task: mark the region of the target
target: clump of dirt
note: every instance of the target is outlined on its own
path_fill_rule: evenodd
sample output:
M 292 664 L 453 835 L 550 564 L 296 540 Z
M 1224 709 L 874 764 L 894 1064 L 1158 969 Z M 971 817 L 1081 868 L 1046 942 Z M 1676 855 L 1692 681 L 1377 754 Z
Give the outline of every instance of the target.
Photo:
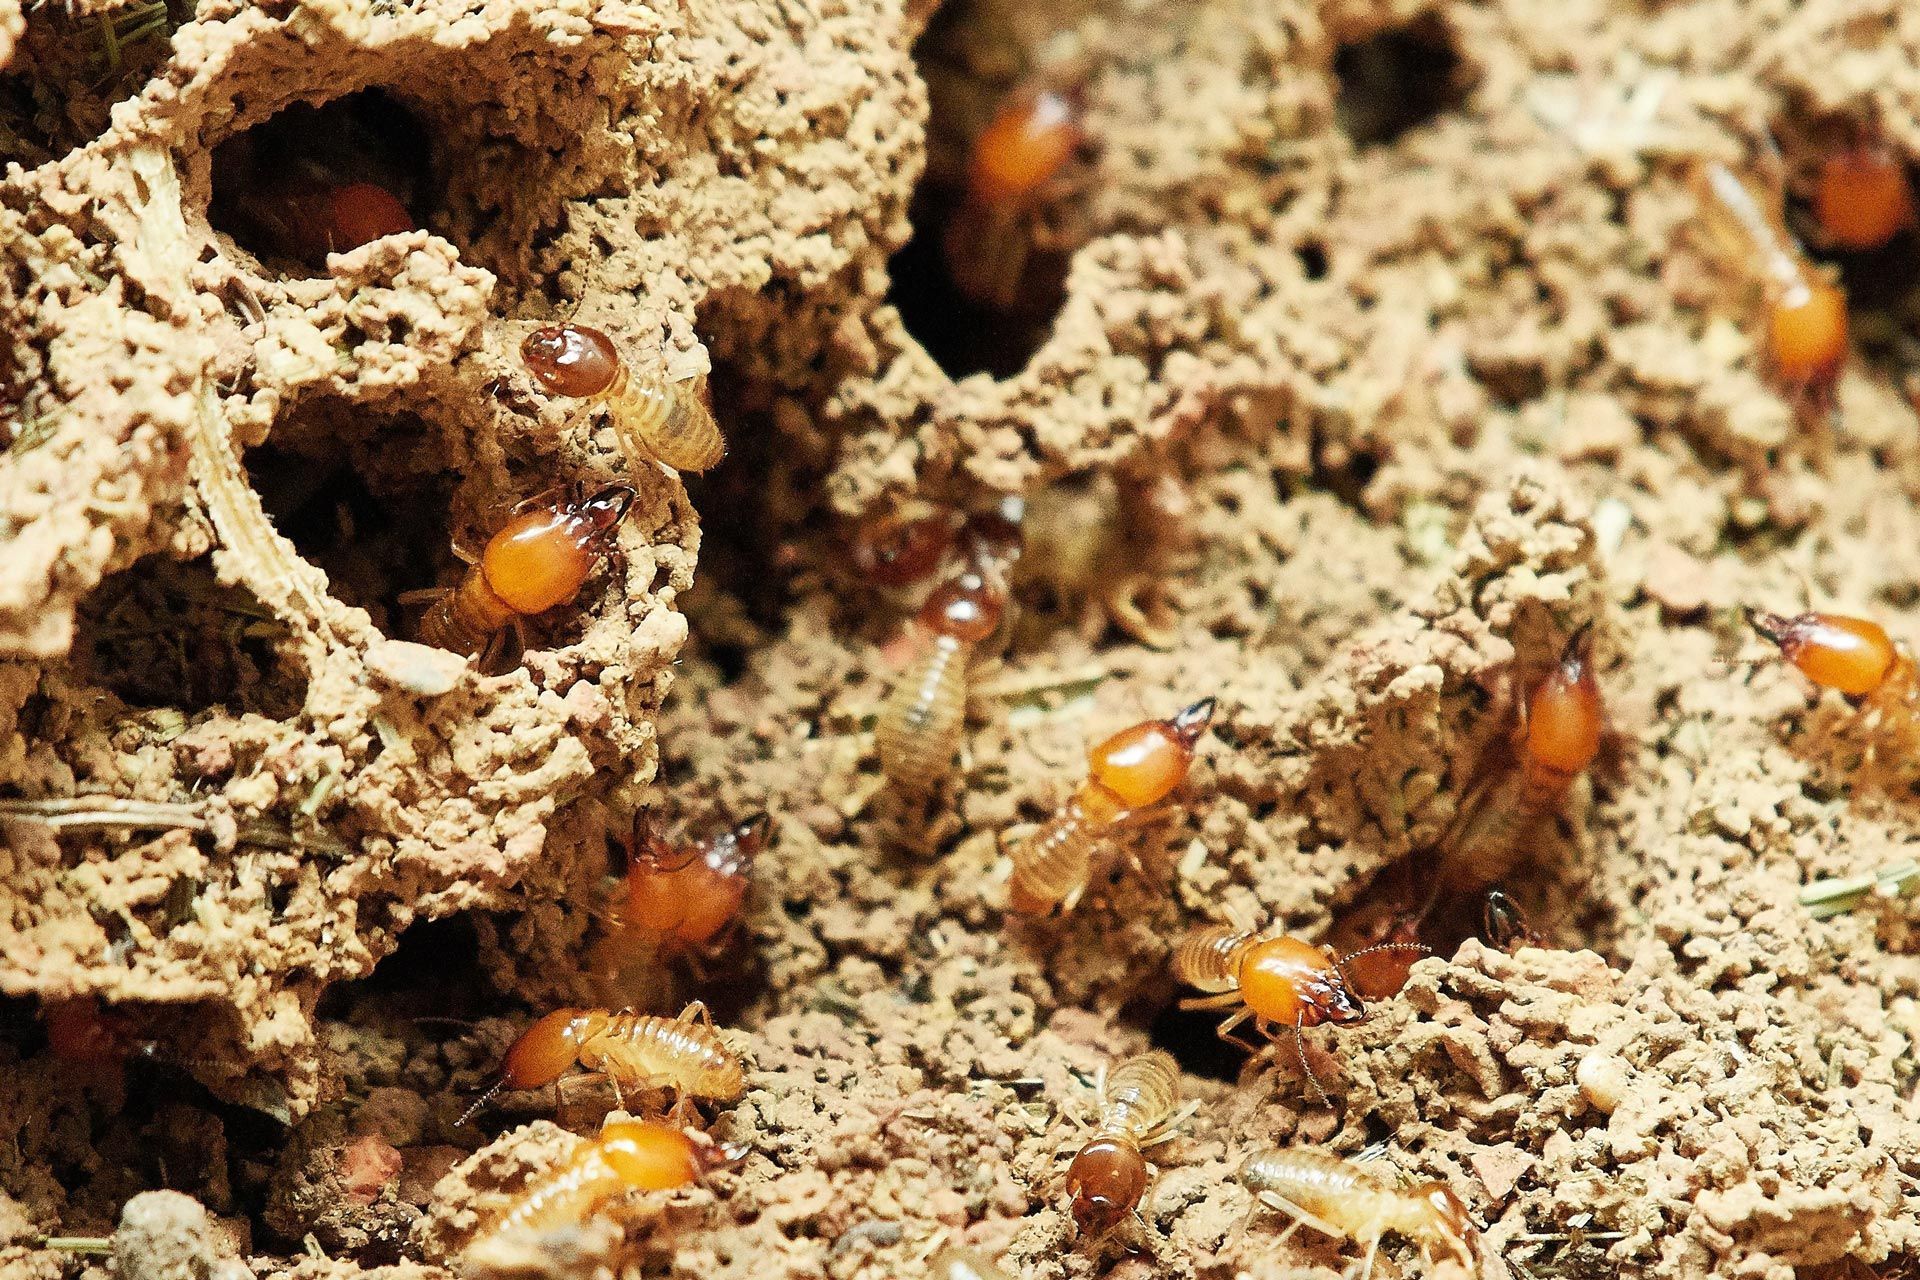
M 1773 1277 L 1906 1273 L 1919 1255 L 1915 930 L 1897 898 L 1818 919 L 1796 900 L 1807 882 L 1895 865 L 1915 836 L 1911 771 L 1764 653 L 1738 612 L 1818 601 L 1920 635 L 1920 594 L 1894 548 L 1920 537 L 1910 298 L 1851 263 L 1858 333 L 1830 424 L 1802 420 L 1759 356 L 1750 291 L 1708 252 L 1688 174 L 1702 158 L 1760 167 L 1777 139 L 1794 228 L 1821 139 L 1863 131 L 1910 161 L 1920 152 L 1920 34 L 1859 6 L 1337 0 L 676 6 L 627 1 L 240 4 L 0 6 L 0 316 L 0 441 L 0 1259 L 30 1275 L 76 1274 L 104 1249 L 122 1276 L 494 1274 L 919 1275 L 942 1242 L 980 1246 L 1025 1276 L 1282 1274 L 1339 1266 L 1352 1247 L 1257 1217 L 1233 1170 L 1258 1145 L 1382 1151 L 1382 1176 L 1445 1180 L 1483 1229 L 1486 1274 Z M 1609 723 L 1599 762 L 1488 865 L 1545 936 L 1512 954 L 1452 940 L 1358 1026 L 1307 1033 L 1306 1058 L 1339 1105 L 1319 1106 L 1289 1044 L 1247 1061 L 1176 1004 L 1167 958 L 1189 926 L 1249 918 L 1320 939 L 1431 875 L 1502 767 L 1526 693 L 1586 626 Z M 740 1159 L 684 1192 L 622 1201 L 531 1253 L 468 1245 L 615 1105 L 603 1081 L 503 1094 L 462 1124 L 517 1032 L 560 1002 L 674 1010 L 698 995 L 748 1064 L 746 1097 L 709 1118 Z M 851 570 L 851 522 L 914 501 L 977 512 L 1015 494 L 1036 514 L 1008 648 L 979 670 L 962 771 L 922 801 L 879 787 L 872 721 L 904 659 L 911 598 Z M 526 498 L 620 482 L 637 491 L 614 554 L 496 670 L 417 643 L 418 605 Z M 1206 695 L 1218 709 L 1190 779 L 1063 921 L 1009 918 L 1006 849 L 1083 778 L 1086 743 Z M 1069 95 L 1087 135 L 1071 179 L 1033 219 L 1034 275 L 1012 314 L 955 306 L 944 235 L 971 141 L 1010 93 L 1043 82 Z M 596 966 L 617 926 L 618 841 L 642 809 L 693 835 L 762 810 L 773 816 L 738 935 L 713 956 L 636 953 L 616 979 Z M 1136 1256 L 1074 1236 L 1058 1180 L 1100 1064 L 1153 1044 L 1175 1053 L 1200 1111 L 1157 1159 Z M 562 319 L 604 328 L 637 369 L 708 375 L 731 456 L 703 478 L 630 461 L 603 413 L 541 393 L 517 358 L 527 332 Z M 329 254 L 288 236 L 315 207 L 311 172 L 381 186 L 414 228 Z M 1124 612 L 1146 600 L 1175 623 L 1160 647 Z

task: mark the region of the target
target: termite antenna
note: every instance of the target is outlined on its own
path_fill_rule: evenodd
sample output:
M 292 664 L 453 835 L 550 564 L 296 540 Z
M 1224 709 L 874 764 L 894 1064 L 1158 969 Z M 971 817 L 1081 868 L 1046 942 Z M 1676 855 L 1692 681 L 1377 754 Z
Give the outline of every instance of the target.
M 482 1093 L 455 1122 L 454 1128 L 463 1127 L 501 1091 L 507 1082 L 504 1074 Z
M 1304 1046 L 1303 1028 L 1297 1024 L 1292 1029 L 1297 1059 L 1306 1080 L 1320 1104 L 1332 1109 L 1332 1101 L 1319 1081 L 1312 1067 Z
M 1407 951 L 1417 952 L 1424 956 L 1435 955 L 1434 949 L 1423 944 L 1404 942 L 1389 942 L 1375 944 L 1341 957 L 1336 963 L 1343 968 L 1350 961 L 1380 952 Z

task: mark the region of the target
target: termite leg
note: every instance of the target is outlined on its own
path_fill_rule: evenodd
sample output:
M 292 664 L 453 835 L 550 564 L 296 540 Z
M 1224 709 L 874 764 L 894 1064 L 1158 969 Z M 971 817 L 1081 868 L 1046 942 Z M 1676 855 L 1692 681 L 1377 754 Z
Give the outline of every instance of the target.
M 1216 1028 L 1216 1034 L 1219 1039 L 1245 1049 L 1254 1054 L 1260 1053 L 1260 1048 L 1233 1033 L 1235 1028 L 1252 1016 L 1251 1009 L 1243 1008 L 1230 1016 Z
M 1238 989 L 1208 995 L 1182 998 L 1177 1004 L 1182 1011 L 1217 1011 L 1229 1009 L 1243 1003 Z
M 703 1000 L 695 1000 L 688 1005 L 679 1016 L 679 1021 L 695 1023 L 711 1029 L 714 1025 L 707 1007 Z

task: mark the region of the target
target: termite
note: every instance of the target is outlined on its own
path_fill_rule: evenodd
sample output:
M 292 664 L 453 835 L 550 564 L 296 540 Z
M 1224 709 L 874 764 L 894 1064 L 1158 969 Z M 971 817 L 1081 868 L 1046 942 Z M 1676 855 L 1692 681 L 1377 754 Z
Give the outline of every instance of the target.
M 1830 406 L 1848 343 L 1848 318 L 1845 292 L 1811 264 L 1785 227 L 1780 196 L 1765 194 L 1724 164 L 1713 160 L 1701 166 L 1697 177 L 1705 224 L 1732 268 L 1760 278 L 1766 290 L 1766 346 L 1772 369 L 1782 382 L 1820 408 Z
M 745 1075 L 740 1061 L 720 1039 L 702 1002 L 693 1002 L 676 1018 L 601 1010 L 560 1008 L 535 1021 L 510 1047 L 503 1060 L 499 1078 L 456 1122 L 463 1125 L 502 1089 L 527 1090 L 553 1083 L 575 1065 L 604 1074 L 615 1090 L 616 1102 L 624 1106 L 624 1088 L 672 1090 L 676 1114 L 692 1099 L 733 1102 L 745 1093 Z
M 704 378 L 673 381 L 635 376 L 608 334 L 584 325 L 569 323 L 539 328 L 523 341 L 520 355 L 529 372 L 549 394 L 604 404 L 624 448 L 635 462 L 651 458 L 678 472 L 703 472 L 718 464 L 726 454 L 726 443 L 709 405 Z
M 649 825 L 637 822 L 633 846 L 629 849 L 621 927 L 641 934 L 666 951 L 707 951 L 737 917 L 746 897 L 751 867 L 768 842 L 769 818 L 762 812 L 715 835 L 676 850 Z
M 521 1234 L 533 1236 L 579 1224 L 614 1198 L 632 1191 L 666 1191 L 688 1186 L 739 1157 L 740 1152 L 697 1141 L 680 1129 L 649 1121 L 610 1122 L 596 1139 L 583 1140 L 560 1166 L 530 1184 L 504 1215 L 473 1240 L 471 1248 Z
M 1209 994 L 1180 1000 L 1182 1010 L 1232 1011 L 1215 1031 L 1220 1038 L 1257 1053 L 1257 1047 L 1234 1034 L 1235 1028 L 1251 1019 L 1256 1030 L 1271 1042 L 1282 1031 L 1291 1031 L 1299 1063 L 1311 1088 L 1322 1104 L 1329 1102 L 1306 1056 L 1302 1031 L 1323 1024 L 1342 1026 L 1357 1024 L 1368 1016 L 1367 1008 L 1345 972 L 1346 963 L 1369 954 L 1395 951 L 1426 956 L 1431 950 L 1417 943 L 1383 943 L 1342 958 L 1301 938 L 1223 925 L 1194 928 L 1175 950 L 1170 963 L 1176 980 Z
M 1751 610 L 1748 617 L 1758 633 L 1778 646 L 1782 656 L 1819 688 L 1837 690 L 1853 704 L 1869 724 L 1910 735 L 1920 728 L 1915 719 L 1915 702 L 1920 690 L 1915 661 L 1904 645 L 1896 643 L 1880 625 L 1866 619 L 1834 614 L 1807 612 L 1790 618 Z
M 906 587 L 924 581 L 938 572 L 955 538 L 955 515 L 951 512 L 922 505 L 869 517 L 854 526 L 849 542 L 849 561 L 862 579 L 884 588 Z
M 1050 89 L 1019 91 L 1006 103 L 974 141 L 969 157 L 964 200 L 946 229 L 944 248 L 950 276 L 959 291 L 981 304 L 1007 311 L 1016 304 L 1031 245 L 1035 212 L 1055 196 L 1062 177 L 1087 140 L 1077 107 L 1067 95 Z
M 883 774 L 894 784 L 916 795 L 929 793 L 948 775 L 960 744 L 967 702 L 967 673 L 977 648 L 998 630 L 1006 597 L 998 577 L 969 566 L 937 586 L 923 604 L 915 620 L 927 639 L 915 661 L 908 666 L 881 709 L 875 728 L 875 745 Z
M 1245 1158 L 1238 1173 L 1241 1181 L 1264 1205 L 1288 1213 L 1294 1220 L 1278 1239 L 1282 1242 L 1303 1224 L 1332 1238 L 1364 1242 L 1368 1249 L 1360 1280 L 1369 1279 L 1382 1236 L 1395 1233 L 1417 1243 L 1430 1270 L 1438 1258 L 1459 1266 L 1469 1278 L 1480 1275 L 1475 1250 L 1478 1233 L 1462 1200 L 1444 1184 L 1431 1182 L 1404 1189 L 1388 1186 L 1363 1166 L 1318 1151 L 1276 1148 L 1257 1151 Z
M 1556 664 L 1525 703 L 1516 737 L 1518 773 L 1478 789 L 1463 801 L 1452 829 L 1442 839 L 1436 894 L 1477 895 L 1507 874 L 1530 827 L 1561 803 L 1573 782 L 1598 756 L 1605 723 L 1603 704 L 1592 661 L 1591 624 L 1585 624 L 1570 636 Z
M 1827 244 L 1842 250 L 1867 251 L 1880 248 L 1914 221 L 1913 198 L 1904 162 L 1885 147 L 1855 143 L 1824 157 L 1814 184 L 1813 214 L 1821 235 Z
M 1209 697 L 1192 704 L 1170 719 L 1142 722 L 1107 738 L 1089 751 L 1089 778 L 1057 812 L 1013 850 L 1008 907 L 1021 915 L 1071 911 L 1091 882 L 1097 855 L 1104 851 L 1115 831 L 1167 796 L 1185 780 L 1194 759 L 1197 742 L 1210 723 L 1216 699 Z
M 1125 1060 L 1109 1076 L 1103 1063 L 1096 1084 L 1097 1108 L 1090 1138 L 1077 1150 L 1066 1172 L 1065 1188 L 1074 1222 L 1082 1235 L 1097 1239 L 1106 1237 L 1130 1217 L 1135 1218 L 1154 1171 L 1142 1152 L 1173 1137 L 1198 1104 L 1179 1105 L 1179 1067 L 1169 1053 L 1154 1051 Z
M 596 566 L 612 549 L 615 531 L 636 496 L 627 486 L 611 486 L 583 500 L 526 503 L 487 543 L 477 558 L 456 545 L 455 551 L 471 566 L 457 587 L 405 593 L 401 601 L 433 600 L 420 622 L 417 637 L 424 643 L 470 656 L 490 657 L 507 628 L 520 626 L 526 618 L 574 600 Z
M 410 211 L 393 192 L 375 182 L 359 181 L 338 184 L 317 180 L 285 180 L 247 191 L 236 203 L 240 214 L 274 250 L 313 268 L 322 268 L 329 253 L 345 253 L 386 236 L 406 233 L 418 229 Z
M 106 1010 L 92 997 L 46 1002 L 41 1009 L 41 1019 L 50 1052 L 64 1061 L 81 1064 L 114 1064 L 123 1061 L 129 1054 L 133 1039 L 132 1030 L 123 1015 Z

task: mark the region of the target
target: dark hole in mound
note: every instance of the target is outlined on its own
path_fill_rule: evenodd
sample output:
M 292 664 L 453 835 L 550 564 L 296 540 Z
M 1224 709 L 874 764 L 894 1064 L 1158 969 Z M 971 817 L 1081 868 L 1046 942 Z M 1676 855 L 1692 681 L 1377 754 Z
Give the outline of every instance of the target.
M 963 196 L 955 189 L 936 188 L 924 180 L 912 203 L 913 236 L 891 261 L 889 299 L 899 310 L 905 327 L 948 375 L 957 378 L 984 372 L 1001 379 L 1019 373 L 1047 338 L 1065 298 L 1065 256 L 1053 253 L 1028 253 L 1022 274 L 1020 294 L 1014 306 L 1003 310 L 970 300 L 954 283 L 944 245 Z
M 252 129 L 219 145 L 213 154 L 211 224 L 261 260 L 305 274 L 322 271 L 328 251 L 343 252 L 382 236 L 420 226 L 433 211 L 434 157 L 430 136 L 415 114 L 382 89 L 366 89 L 321 105 L 295 104 Z
M 1001 201 L 995 213 L 967 199 L 967 174 L 972 146 L 1000 109 L 1037 87 L 1004 70 L 983 78 L 980 66 L 1005 66 L 1006 21 L 987 6 L 959 0 L 943 5 L 913 50 L 929 90 L 929 162 L 909 208 L 913 236 L 891 260 L 889 300 L 898 308 L 908 331 L 951 377 L 984 372 L 1002 378 L 1019 372 L 1046 339 L 1065 299 L 1066 269 L 1071 248 L 1040 230 L 1071 196 L 1037 194 L 1026 208 L 1009 208 L 1020 201 Z M 1076 172 L 1070 159 L 1059 177 Z
M 316 1017 L 331 1020 L 344 1019 L 363 998 L 373 998 L 385 1010 L 403 1016 L 473 1018 L 485 1017 L 499 1000 L 484 990 L 478 936 L 472 920 L 464 914 L 414 922 L 401 934 L 397 946 L 363 979 L 335 984 L 321 997 Z
M 249 476 L 277 530 L 307 559 L 327 573 L 330 592 L 345 602 L 365 609 L 386 635 L 409 637 L 424 604 L 401 602 L 403 594 L 454 583 L 462 566 L 452 551 L 449 507 L 452 476 L 423 472 L 430 465 L 424 427 L 403 425 L 377 442 L 385 446 L 378 456 L 332 452 L 315 455 L 269 444 L 250 451 L 246 459 Z
M 692 508 L 702 513 L 702 534 L 694 586 L 681 601 L 697 651 L 730 682 L 741 677 L 754 650 L 784 628 L 793 571 L 799 567 L 799 548 L 789 542 L 815 511 L 824 460 L 809 457 L 760 413 L 744 410 L 715 377 L 714 410 L 728 441 L 728 456 L 709 473 L 682 476 Z
M 1460 104 L 1465 96 L 1460 80 L 1460 59 L 1441 24 L 1426 20 L 1339 48 L 1333 66 L 1341 85 L 1336 104 L 1336 121 L 1358 147 L 1390 143 Z
M 1325 278 L 1329 269 L 1329 258 L 1324 244 L 1316 241 L 1309 241 L 1296 247 L 1296 255 L 1307 280 L 1320 280 Z
M 78 611 L 73 653 L 87 679 L 112 691 L 131 706 L 174 709 L 191 714 L 218 706 L 284 720 L 297 716 L 306 699 L 305 674 L 285 656 L 287 629 L 246 589 L 221 583 L 206 559 L 183 563 L 154 556 L 104 580 Z
M 1152 1045 L 1173 1055 L 1184 1071 L 1201 1077 L 1233 1083 L 1238 1081 L 1248 1056 L 1246 1051 L 1219 1038 L 1215 1032 L 1227 1014 L 1219 1011 L 1192 1011 L 1179 1009 L 1177 1003 L 1168 1005 L 1149 1024 L 1148 1033 Z

